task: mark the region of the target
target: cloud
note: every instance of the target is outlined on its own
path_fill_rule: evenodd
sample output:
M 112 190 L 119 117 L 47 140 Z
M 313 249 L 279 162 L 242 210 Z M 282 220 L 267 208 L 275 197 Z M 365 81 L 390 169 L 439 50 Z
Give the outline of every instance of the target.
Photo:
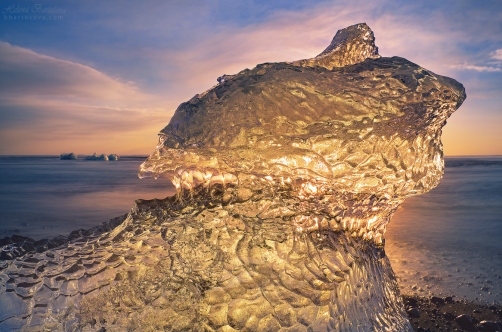
M 493 66 L 485 66 L 475 65 L 465 64 L 462 64 L 458 65 L 452 65 L 449 67 L 464 70 L 472 70 L 480 72 L 501 72 L 502 68 Z
M 241 27 L 230 24 L 218 27 L 218 33 L 205 32 L 204 40 L 179 49 L 158 50 L 152 53 L 161 64 L 160 71 L 164 71 L 165 79 L 175 76 L 186 82 L 194 81 L 215 83 L 217 77 L 225 73 L 230 74 L 263 62 L 288 61 L 314 57 L 327 47 L 337 30 L 353 24 L 364 22 L 368 23 L 375 33 L 380 52 L 384 56 L 402 56 L 438 71 L 449 67 L 444 65 L 446 57 L 457 62 L 463 61 L 456 48 L 457 42 L 469 42 L 461 31 L 456 31 L 439 19 L 427 18 L 430 22 L 424 22 L 424 18 L 419 15 L 408 15 L 400 11 L 388 12 L 384 10 L 389 1 L 383 1 L 378 3 L 353 0 L 350 5 L 331 3 L 323 4 L 299 11 L 279 11 L 270 15 L 268 20 Z M 176 70 L 170 63 L 176 63 Z
M 365 6 L 353 6 L 349 7 L 338 5 L 309 8 L 302 11 L 279 11 L 269 16 L 268 20 L 242 26 L 230 24 L 218 26 L 218 33 L 213 33 L 209 30 L 200 31 L 204 37 L 197 42 L 181 48 L 162 50 L 150 50 L 148 56 L 159 64 L 157 73 L 166 81 L 174 81 L 178 84 L 170 84 L 169 89 L 177 89 L 184 90 L 176 94 L 188 98 L 209 88 L 217 83 L 215 79 L 223 74 L 234 74 L 246 68 L 252 68 L 257 64 L 265 62 L 292 61 L 316 56 L 328 46 L 337 30 L 353 24 L 363 22 L 375 5 L 365 4 Z
M 486 62 L 486 48 L 497 43 L 495 31 L 499 28 L 486 21 L 483 17 L 487 10 L 480 13 L 473 8 L 439 9 L 432 12 L 418 4 L 403 3 L 397 9 L 390 1 L 366 2 L 354 0 L 350 6 L 332 2 L 320 4 L 301 11 L 277 11 L 269 16 L 266 20 L 244 26 L 238 26 L 227 22 L 223 25 L 217 27 L 217 33 L 210 29 L 202 31 L 203 38 L 182 48 L 162 50 L 153 50 L 147 54 L 158 64 L 158 74 L 165 81 L 173 79 L 180 84 L 169 84 L 165 90 L 178 91 L 175 95 L 186 100 L 216 84 L 216 78 L 224 74 L 234 74 L 245 68 L 253 68 L 257 63 L 280 61 L 289 61 L 316 56 L 329 44 L 337 30 L 356 23 L 367 22 L 376 35 L 376 43 L 382 56 L 401 56 L 438 74 L 448 76 L 458 80 L 465 85 L 470 99 L 476 95 L 489 93 L 500 94 L 500 78 L 488 74 L 501 71 L 497 65 Z M 472 23 L 468 27 L 458 23 L 462 17 L 472 15 Z M 484 86 L 478 85 L 479 81 L 485 82 Z
M 122 82 L 88 66 L 40 54 L 28 49 L 12 45 L 5 42 L 0 42 L 0 86 L 1 96 L 11 96 L 15 95 L 30 96 L 35 95 L 46 98 L 70 98 L 90 101 L 113 102 L 118 102 L 127 95 L 127 101 L 144 99 L 145 97 L 132 83 Z
M 126 151 L 133 146 L 137 147 L 138 133 L 154 147 L 156 134 L 167 122 L 174 105 L 161 97 L 140 91 L 134 82 L 125 82 L 85 65 L 37 53 L 31 50 L 0 41 L 0 121 L 1 137 L 0 153 L 6 154 L 33 153 L 33 150 L 57 154 L 59 150 L 68 151 L 84 142 L 93 142 L 97 146 L 110 145 L 115 150 Z M 149 128 L 151 134 L 144 135 L 145 128 Z
M 120 153 L 146 154 L 152 151 L 156 143 L 158 131 L 169 121 L 169 113 L 164 109 L 132 109 L 80 104 L 62 100 L 45 100 L 29 97 L 22 100 L 14 98 L 0 100 L 0 154 L 31 154 L 41 151 L 46 154 L 58 154 L 64 151 L 73 151 L 85 154 L 104 149 L 109 152 Z
M 494 59 L 498 60 L 502 60 L 502 48 L 500 49 L 498 49 L 491 53 L 491 58 Z
M 300 11 L 280 10 L 268 16 L 267 20 L 241 26 L 227 22 L 212 29 L 202 30 L 196 43 L 189 43 L 183 47 L 164 50 L 154 50 L 148 54 L 158 65 L 158 75 L 163 76 L 166 81 L 173 79 L 179 84 L 169 84 L 169 89 L 180 91 L 175 95 L 183 101 L 209 88 L 216 83 L 216 78 L 223 74 L 233 74 L 262 62 L 289 61 L 316 56 L 329 44 L 337 30 L 356 23 L 365 22 L 373 29 L 380 54 L 384 56 L 401 56 L 441 75 L 449 76 L 458 80 L 466 87 L 468 98 L 472 103 L 470 107 L 464 106 L 459 112 L 476 117 L 478 121 L 467 121 L 465 117 L 460 117 L 458 122 L 472 127 L 473 132 L 481 132 L 486 123 L 497 123 L 494 113 L 500 110 L 487 110 L 481 101 L 487 98 L 500 100 L 501 75 L 489 75 L 502 70 L 495 65 L 486 63 L 487 47 L 494 49 L 493 45 L 500 45 L 502 32 L 500 27 L 486 18 L 498 12 L 489 8 L 481 8 L 471 3 L 450 2 L 437 5 L 433 10 L 422 4 L 401 2 L 399 6 L 389 1 L 371 2 L 355 0 L 349 5 L 332 2 L 317 5 Z M 464 132 L 463 136 L 486 147 L 481 153 L 500 151 L 500 147 L 494 146 L 487 135 L 480 139 Z M 457 144 L 455 154 L 463 148 Z M 469 19 L 470 25 L 463 24 Z M 455 140 L 449 139 L 452 146 Z

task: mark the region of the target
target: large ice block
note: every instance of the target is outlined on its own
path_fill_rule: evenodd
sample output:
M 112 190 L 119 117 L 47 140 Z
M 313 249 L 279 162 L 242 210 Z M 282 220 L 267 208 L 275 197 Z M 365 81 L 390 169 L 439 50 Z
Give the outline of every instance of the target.
M 138 330 L 251 331 L 413 331 L 407 318 L 394 275 L 384 250 L 384 232 L 391 215 L 406 197 L 426 192 L 438 184 L 443 172 L 441 128 L 466 97 L 463 86 L 455 80 L 435 74 L 405 59 L 380 57 L 370 28 L 363 23 L 338 31 L 329 47 L 315 58 L 286 63 L 265 63 L 232 75 L 223 75 L 214 87 L 179 106 L 169 124 L 161 132 L 157 149 L 140 167 L 140 177 L 167 178 L 177 186 L 177 194 L 164 200 L 138 201 L 126 219 L 112 231 L 76 239 L 58 249 L 24 256 L 6 264 L 0 274 L 4 304 L 14 300 L 24 304 L 4 315 L 0 327 L 18 324 L 20 317 L 25 320 L 25 329 L 38 328 L 95 330 L 103 326 L 108 331 Z

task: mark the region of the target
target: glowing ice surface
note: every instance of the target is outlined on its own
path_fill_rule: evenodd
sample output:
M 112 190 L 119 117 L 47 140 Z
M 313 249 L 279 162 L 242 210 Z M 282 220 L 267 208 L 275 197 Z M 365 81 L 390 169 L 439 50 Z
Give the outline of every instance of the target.
M 140 167 L 140 177 L 167 178 L 177 186 L 177 194 L 164 200 L 139 201 L 121 225 L 102 235 L 83 237 L 62 248 L 24 257 L 5 264 L 0 274 L 1 300 L 0 327 L 71 329 L 93 330 L 105 325 L 107 331 L 139 330 L 270 331 L 412 331 L 402 304 L 394 275 L 384 251 L 383 235 L 390 216 L 406 197 L 426 192 L 438 184 L 443 171 L 441 128 L 465 98 L 464 88 L 456 81 L 433 73 L 400 57 L 383 58 L 378 55 L 372 32 L 366 24 L 358 24 L 339 31 L 328 48 L 315 58 L 288 63 L 265 63 L 239 73 L 220 77 L 216 86 L 180 105 L 168 126 L 162 130 L 157 150 Z

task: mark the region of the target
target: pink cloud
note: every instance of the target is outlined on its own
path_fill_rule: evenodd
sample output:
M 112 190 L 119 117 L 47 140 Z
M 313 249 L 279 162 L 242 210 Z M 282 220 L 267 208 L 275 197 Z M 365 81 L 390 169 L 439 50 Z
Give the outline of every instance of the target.
M 124 99 L 131 101 L 138 101 L 146 99 L 146 95 L 140 92 L 132 82 L 122 82 L 88 66 L 73 62 L 37 53 L 31 50 L 9 44 L 5 42 L 0 42 L 0 71 L 3 77 L 0 81 L 2 88 L 2 95 L 20 94 L 24 96 L 33 95 L 55 98 L 68 98 L 107 102 L 119 102 Z
M 40 54 L 28 49 L 0 42 L 0 126 L 2 127 L 0 135 L 0 154 L 28 154 L 37 152 L 58 154 L 62 151 L 69 151 L 78 146 L 89 145 L 100 146 L 109 145 L 114 152 L 122 153 L 134 146 L 141 145 L 143 153 L 148 153 L 155 145 L 157 133 L 168 120 L 176 105 L 160 96 L 153 95 L 140 90 L 134 82 L 125 82 L 85 65 Z M 148 135 L 144 130 L 148 127 Z M 137 148 L 132 153 L 138 153 Z
M 452 65 L 449 67 L 459 69 L 472 70 L 480 72 L 501 72 L 502 70 L 500 67 L 488 66 L 465 64 L 462 64 L 458 65 Z
M 494 59 L 498 60 L 502 60 L 502 49 L 499 49 L 495 50 L 495 51 L 491 53 L 491 58 Z

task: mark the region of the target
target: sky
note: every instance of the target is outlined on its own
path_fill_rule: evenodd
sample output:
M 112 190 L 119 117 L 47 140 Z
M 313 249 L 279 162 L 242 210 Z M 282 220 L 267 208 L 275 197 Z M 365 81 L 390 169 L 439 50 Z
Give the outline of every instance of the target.
M 0 3 L 0 143 L 0 155 L 58 155 L 63 152 L 73 152 L 79 154 L 108 153 L 149 155 L 155 148 L 158 132 L 167 124 L 179 104 L 217 84 L 216 78 L 224 74 L 232 74 L 264 62 L 289 61 L 314 57 L 327 47 L 337 30 L 357 23 L 366 22 L 374 32 L 381 56 L 402 56 L 437 74 L 449 76 L 464 84 L 468 98 L 459 110 L 452 115 L 443 131 L 444 155 L 502 155 L 502 0 L 382 1 L 295 1 L 179 0 L 157 1 L 59 1 L 53 0 L 13 1 L 5 0 Z

